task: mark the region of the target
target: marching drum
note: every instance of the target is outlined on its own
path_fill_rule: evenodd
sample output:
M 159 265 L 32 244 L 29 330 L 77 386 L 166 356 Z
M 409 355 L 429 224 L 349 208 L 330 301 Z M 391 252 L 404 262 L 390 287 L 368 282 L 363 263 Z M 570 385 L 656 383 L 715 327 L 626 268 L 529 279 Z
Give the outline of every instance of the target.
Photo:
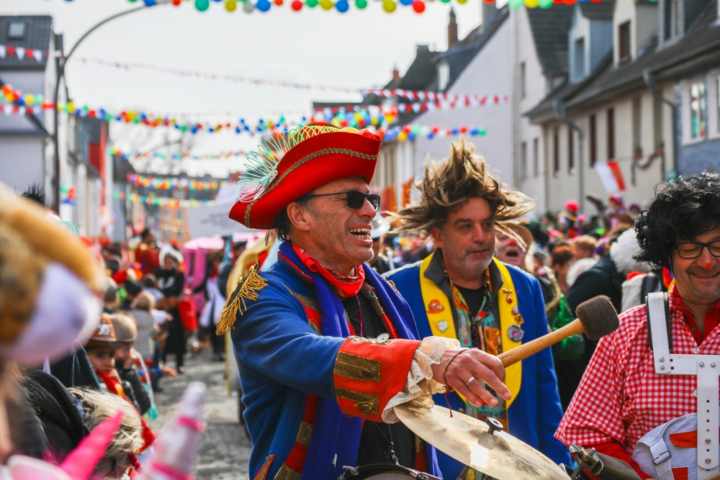
M 385 464 L 377 464 L 375 465 L 369 465 L 356 468 L 350 467 L 344 467 L 346 472 L 337 479 L 339 480 L 436 480 L 440 480 L 439 478 L 432 475 L 403 467 L 399 465 Z

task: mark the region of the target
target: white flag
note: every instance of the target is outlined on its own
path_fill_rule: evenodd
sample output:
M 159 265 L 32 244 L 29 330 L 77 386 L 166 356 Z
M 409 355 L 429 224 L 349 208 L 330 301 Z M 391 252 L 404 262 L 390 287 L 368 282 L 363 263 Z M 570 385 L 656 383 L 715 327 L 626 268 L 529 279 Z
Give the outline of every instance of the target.
M 16 53 L 18 58 L 22 60 L 25 56 L 25 48 L 21 47 L 16 47 Z
M 0 45 L 0 58 L 5 58 L 6 54 L 6 46 L 4 45 Z
M 43 57 L 43 53 L 42 50 L 33 50 L 32 54 L 36 61 L 41 62 Z

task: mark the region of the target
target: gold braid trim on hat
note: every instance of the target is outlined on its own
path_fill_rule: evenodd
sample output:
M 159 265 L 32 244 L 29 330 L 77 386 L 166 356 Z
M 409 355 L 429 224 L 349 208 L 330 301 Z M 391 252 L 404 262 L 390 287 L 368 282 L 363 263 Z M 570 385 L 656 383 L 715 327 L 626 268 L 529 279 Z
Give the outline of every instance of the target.
M 268 285 L 267 281 L 258 273 L 259 265 L 257 262 L 250 270 L 247 276 L 239 281 L 235 296 L 228 298 L 219 321 L 216 328 L 216 335 L 224 335 L 234 328 L 238 313 L 243 314 L 247 309 L 246 300 L 256 301 L 259 297 L 258 292 Z
M 421 194 L 420 200 L 392 215 L 393 220 L 397 220 L 399 225 L 395 232 L 417 232 L 426 237 L 433 228 L 442 226 L 450 213 L 457 211 L 472 198 L 482 198 L 490 204 L 496 222 L 505 222 L 521 217 L 535 208 L 534 202 L 521 192 L 510 189 L 495 178 L 488 170 L 488 166 L 483 158 L 475 154 L 475 146 L 462 140 L 452 143 L 449 156 L 438 163 L 426 161 L 424 178 L 415 184 Z
M 284 178 L 292 172 L 307 162 L 324 155 L 329 154 L 341 154 L 361 158 L 367 160 L 377 160 L 378 155 L 366 154 L 349 149 L 337 148 L 328 148 L 311 153 L 299 160 L 287 170 L 279 177 L 275 179 L 265 191 L 262 196 L 264 196 L 281 183 Z M 259 197 L 248 205 L 245 215 L 245 225 L 249 227 L 251 209 L 254 205 L 261 197 Z

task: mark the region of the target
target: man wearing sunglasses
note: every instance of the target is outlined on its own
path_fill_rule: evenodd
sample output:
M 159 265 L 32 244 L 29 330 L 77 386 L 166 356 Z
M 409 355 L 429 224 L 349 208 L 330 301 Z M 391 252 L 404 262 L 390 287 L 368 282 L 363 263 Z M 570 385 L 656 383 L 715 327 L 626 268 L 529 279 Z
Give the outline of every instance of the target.
M 661 346 L 649 324 L 648 308 L 643 304 L 620 315 L 620 327 L 616 332 L 601 339 L 557 433 L 557 438 L 566 444 L 579 444 L 628 461 L 642 478 L 707 478 L 696 472 L 703 467 L 716 468 L 711 459 L 695 455 L 696 438 L 703 444 L 702 452 L 718 451 L 718 432 L 697 432 L 697 419 L 683 416 L 697 413 L 698 376 L 694 374 L 666 375 L 674 367 L 663 368 L 667 358 L 655 358 Z M 634 258 L 671 271 L 675 277 L 666 301 L 667 311 L 663 316 L 663 309 L 653 310 L 653 315 L 660 311 L 660 325 L 666 325 L 669 334 L 665 344 L 672 355 L 720 355 L 720 206 L 720 174 L 704 173 L 697 176 L 682 178 L 660 189 L 646 211 L 642 212 L 635 225 L 640 250 Z M 668 444 L 657 442 L 652 430 L 665 429 Z M 683 443 L 675 433 L 686 435 L 692 433 L 693 441 Z M 714 401 L 708 401 L 709 409 L 718 410 L 717 395 Z M 716 357 L 708 357 L 707 366 L 714 369 Z M 683 444 L 689 456 L 672 448 Z M 648 459 L 647 453 L 651 448 L 654 455 Z M 716 373 L 714 393 L 718 394 Z M 698 366 L 705 366 L 705 361 L 698 360 Z
M 397 421 L 393 407 L 411 401 L 420 409 L 432 406 L 432 394 L 450 385 L 476 404 L 499 402 L 479 382 L 484 382 L 502 398 L 508 396 L 501 362 L 483 352 L 459 348 L 458 341 L 432 337 L 420 339 L 409 307 L 393 287 L 366 264 L 372 257 L 371 221 L 380 207 L 380 198 L 369 191 L 382 139 L 372 133 L 321 127 L 306 127 L 271 141 L 249 159 L 239 180 L 240 196 L 229 217 L 252 229 L 275 229 L 281 243 L 276 264 L 266 272 L 251 270 L 228 300 L 217 332 L 231 331 L 240 369 L 246 422 L 253 444 L 248 475 L 255 480 L 289 479 L 336 480 L 343 472 L 343 467 L 395 463 L 439 476 L 435 451 Z M 470 377 L 481 380 L 467 387 L 463 381 Z

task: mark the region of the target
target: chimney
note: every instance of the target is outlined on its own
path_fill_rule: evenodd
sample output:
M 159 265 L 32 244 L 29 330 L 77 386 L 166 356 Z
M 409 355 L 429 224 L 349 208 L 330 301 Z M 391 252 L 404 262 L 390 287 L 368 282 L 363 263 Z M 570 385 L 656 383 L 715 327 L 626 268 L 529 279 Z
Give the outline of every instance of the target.
M 400 79 L 400 73 L 396 65 L 393 69 L 392 72 L 392 78 L 393 80 L 397 80 Z
M 456 15 L 452 7 L 449 15 L 448 34 L 448 48 L 452 47 L 458 40 L 458 28 L 456 20 Z

